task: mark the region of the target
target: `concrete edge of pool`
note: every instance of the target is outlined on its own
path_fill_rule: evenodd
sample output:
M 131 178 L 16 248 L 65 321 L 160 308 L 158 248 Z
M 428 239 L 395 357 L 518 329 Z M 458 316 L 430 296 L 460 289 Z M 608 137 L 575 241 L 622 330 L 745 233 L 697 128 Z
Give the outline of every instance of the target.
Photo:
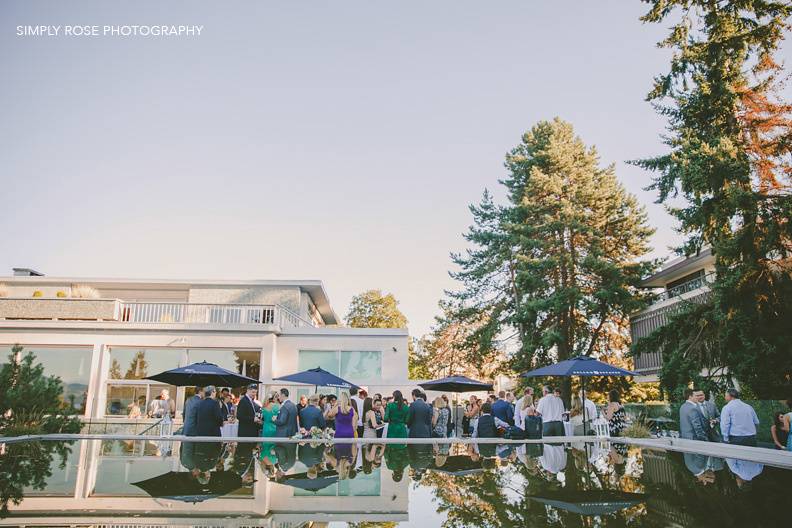
M 390 438 L 358 438 L 319 440 L 267 437 L 188 437 L 179 435 L 167 436 L 159 436 L 84 434 L 47 434 L 12 437 L 0 437 L 0 444 L 8 444 L 33 441 L 126 440 L 197 442 L 299 443 L 347 444 L 351 443 L 397 445 L 410 444 L 414 445 L 444 443 L 518 445 L 527 443 L 540 444 L 570 443 L 575 444 L 604 442 L 621 443 L 641 447 L 667 450 L 725 458 L 740 459 L 777 467 L 792 469 L 792 452 L 756 447 L 750 447 L 677 438 L 633 438 L 625 437 L 603 438 L 592 436 L 572 436 L 546 437 L 541 439 L 507 440 L 500 438 L 450 438 L 446 439 L 426 438 L 408 438 L 404 439 Z

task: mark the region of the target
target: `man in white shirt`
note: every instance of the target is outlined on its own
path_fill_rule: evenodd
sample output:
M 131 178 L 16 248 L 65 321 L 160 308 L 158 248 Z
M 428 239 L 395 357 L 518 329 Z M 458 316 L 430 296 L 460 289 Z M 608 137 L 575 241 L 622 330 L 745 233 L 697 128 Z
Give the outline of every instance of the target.
M 356 411 L 358 420 L 356 425 L 359 439 L 363 436 L 363 409 L 364 399 L 359 396 L 359 393 L 366 394 L 365 389 L 351 388 L 350 393 L 352 404 Z
M 543 436 L 564 436 L 565 433 L 562 420 L 562 416 L 565 410 L 562 399 L 554 395 L 553 390 L 550 386 L 543 386 L 542 390 L 543 396 L 539 401 L 536 410 L 541 415 L 543 424 Z
M 586 423 L 589 428 L 598 415 L 598 412 L 596 406 L 592 401 L 587 398 L 584 399 L 583 391 L 582 390 L 579 392 L 579 396 L 583 402 L 584 410 L 584 418 Z

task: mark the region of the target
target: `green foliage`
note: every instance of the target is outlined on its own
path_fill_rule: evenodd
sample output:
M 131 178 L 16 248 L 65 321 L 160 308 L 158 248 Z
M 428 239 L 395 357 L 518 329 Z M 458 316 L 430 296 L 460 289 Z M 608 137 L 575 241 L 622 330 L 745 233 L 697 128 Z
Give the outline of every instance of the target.
M 59 298 L 63 298 L 67 297 L 66 293 L 63 291 L 57 291 L 56 293 L 56 297 Z
M 670 152 L 636 163 L 658 174 L 651 188 L 658 190 L 660 200 L 679 221 L 679 230 L 687 239 L 679 252 L 689 254 L 709 244 L 717 261 L 713 300 L 699 309 L 687 308 L 667 329 L 650 338 L 653 345 L 640 345 L 646 350 L 663 350 L 666 356 L 662 383 L 678 392 L 701 368 L 709 365 L 726 367 L 729 373 L 764 397 L 782 395 L 792 389 L 792 324 L 792 222 L 788 222 L 792 212 L 792 118 L 792 106 L 779 100 L 781 66 L 774 61 L 792 12 L 791 3 L 763 0 L 712 2 L 708 0 L 650 0 L 651 10 L 642 20 L 659 24 L 674 21 L 668 38 L 660 44 L 674 51 L 669 72 L 657 78 L 649 98 L 670 121 L 665 139 Z
M 80 422 L 74 415 L 73 408 L 62 400 L 63 388 L 59 378 L 45 375 L 41 364 L 34 363 L 35 357 L 33 353 L 26 353 L 18 362 L 15 357 L 23 350 L 21 346 L 15 344 L 9 357 L 9 361 L 0 367 L 0 385 L 4 390 L 0 392 L 0 436 L 11 436 L 18 434 L 79 433 Z
M 381 290 L 368 290 L 353 297 L 350 303 L 350 307 L 345 319 L 348 326 L 355 328 L 407 328 L 407 319 L 398 307 L 398 300 L 390 293 L 384 295 Z
M 17 442 L 5 445 L 5 451 L 0 457 L 0 513 L 0 518 L 6 517 L 9 513 L 9 504 L 19 504 L 22 500 L 25 489 L 43 490 L 47 485 L 46 479 L 52 475 L 51 468 L 52 462 L 55 457 L 59 457 L 61 470 L 65 467 L 66 461 L 71 449 L 71 443 L 57 442 Z
M 32 297 L 36 297 L 35 298 L 39 297 L 43 297 L 43 292 L 39 290 L 35 290 L 32 295 Z
M 637 288 L 641 278 L 655 268 L 656 262 L 641 260 L 649 251 L 648 241 L 653 231 L 648 226 L 645 212 L 617 180 L 613 166 L 602 168 L 595 149 L 585 145 L 569 124 L 557 119 L 541 122 L 525 133 L 520 144 L 505 157 L 509 176 L 502 182 L 508 192 L 508 203 L 498 206 L 486 190 L 480 204 L 470 207 L 474 222 L 465 237 L 472 247 L 462 254 L 451 255 L 459 270 L 451 275 L 461 283 L 462 290 L 448 293 L 455 305 L 455 321 L 477 325 L 469 340 L 482 350 L 499 349 L 504 335 L 517 338 L 519 347 L 513 354 L 511 366 L 515 371 L 524 371 L 550 362 L 578 355 L 606 356 L 626 352 L 629 340 L 627 321 L 629 314 L 645 305 L 647 299 Z

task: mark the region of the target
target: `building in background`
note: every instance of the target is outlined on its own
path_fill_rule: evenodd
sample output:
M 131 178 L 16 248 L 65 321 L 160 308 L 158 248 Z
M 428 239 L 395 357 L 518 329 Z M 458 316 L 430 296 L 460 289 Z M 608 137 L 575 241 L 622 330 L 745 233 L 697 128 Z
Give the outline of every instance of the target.
M 658 328 L 667 324 L 669 316 L 680 307 L 682 302 L 701 302 L 707 299 L 711 293 L 710 286 L 715 276 L 715 259 L 708 247 L 695 256 L 677 258 L 666 263 L 661 270 L 642 281 L 641 286 L 660 291 L 657 299 L 649 307 L 630 316 L 630 327 L 632 342 L 636 342 L 641 338 L 649 335 Z M 658 381 L 658 376 L 662 366 L 662 353 L 658 351 L 639 355 L 634 360 L 634 370 L 641 375 L 635 381 L 644 382 Z
M 0 277 L 0 361 L 7 361 L 13 345 L 18 344 L 35 353 L 47 374 L 60 376 L 65 388 L 65 397 L 85 418 L 128 418 L 138 408 L 144 411 L 163 388 L 170 388 L 180 418 L 185 396 L 191 396 L 191 388 L 170 387 L 143 379 L 159 372 L 204 360 L 262 381 L 263 389 L 285 386 L 272 378 L 319 366 L 376 393 L 408 387 L 407 360 L 408 329 L 347 328 L 340 326 L 321 281 L 232 280 L 216 281 L 109 279 L 48 277 L 29 269 L 15 268 L 13 277 Z M 313 387 L 292 385 L 297 394 L 313 392 Z

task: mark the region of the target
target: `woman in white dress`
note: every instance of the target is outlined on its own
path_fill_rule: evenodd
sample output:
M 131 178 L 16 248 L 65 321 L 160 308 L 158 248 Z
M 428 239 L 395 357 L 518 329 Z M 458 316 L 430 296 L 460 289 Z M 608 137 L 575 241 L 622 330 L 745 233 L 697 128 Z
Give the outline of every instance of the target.
M 536 415 L 536 411 L 533 400 L 533 396 L 526 394 L 522 399 L 522 404 L 521 408 L 516 411 L 515 416 L 515 425 L 521 429 L 525 430 L 525 421 L 526 417 Z

